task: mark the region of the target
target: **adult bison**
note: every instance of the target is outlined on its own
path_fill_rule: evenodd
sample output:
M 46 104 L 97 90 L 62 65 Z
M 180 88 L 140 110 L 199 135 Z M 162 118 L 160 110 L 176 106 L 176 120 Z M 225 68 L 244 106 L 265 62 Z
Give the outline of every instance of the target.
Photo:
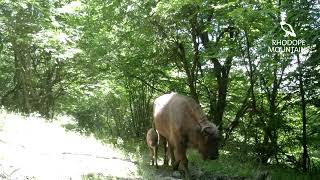
M 189 178 L 188 163 L 186 155 L 186 151 L 188 147 L 198 149 L 204 160 L 208 159 L 213 160 L 218 158 L 218 150 L 220 135 L 217 127 L 213 123 L 209 122 L 198 104 L 191 98 L 175 93 L 163 95 L 157 98 L 154 103 L 154 111 L 153 113 L 155 126 L 159 133 L 161 135 L 167 139 L 169 146 L 169 152 L 171 156 L 171 161 L 174 169 L 180 168 L 186 178 Z

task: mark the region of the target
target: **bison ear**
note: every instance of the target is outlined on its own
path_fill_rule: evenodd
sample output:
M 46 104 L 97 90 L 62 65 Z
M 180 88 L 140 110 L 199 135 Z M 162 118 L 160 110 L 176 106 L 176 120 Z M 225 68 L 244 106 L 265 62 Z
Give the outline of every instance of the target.
M 201 128 L 201 133 L 204 135 L 210 135 L 211 133 L 210 128 L 211 130 L 210 126 L 205 126 Z
M 204 126 L 203 128 L 202 126 L 201 133 L 204 135 L 211 136 L 212 135 L 216 135 L 218 132 L 217 128 L 214 126 Z

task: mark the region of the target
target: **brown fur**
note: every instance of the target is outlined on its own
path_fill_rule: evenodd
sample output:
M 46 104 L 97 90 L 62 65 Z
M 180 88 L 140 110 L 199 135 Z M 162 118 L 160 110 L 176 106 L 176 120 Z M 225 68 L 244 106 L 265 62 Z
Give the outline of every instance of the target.
M 207 120 L 205 115 L 198 104 L 191 98 L 175 93 L 163 95 L 157 98 L 154 103 L 154 118 L 155 126 L 160 135 L 167 139 L 169 146 L 169 154 L 171 154 L 171 162 L 175 162 L 173 164 L 174 169 L 180 168 L 184 173 L 186 178 L 189 178 L 188 165 L 188 161 L 186 155 L 186 151 L 188 147 L 197 149 L 204 159 L 215 159 L 218 157 L 219 131 L 215 125 Z
M 149 149 L 149 151 L 151 159 L 152 164 L 153 166 L 155 162 L 157 169 L 158 167 L 157 160 L 158 146 L 159 144 L 158 139 L 158 134 L 155 129 L 152 128 L 148 130 L 147 134 L 146 139 Z

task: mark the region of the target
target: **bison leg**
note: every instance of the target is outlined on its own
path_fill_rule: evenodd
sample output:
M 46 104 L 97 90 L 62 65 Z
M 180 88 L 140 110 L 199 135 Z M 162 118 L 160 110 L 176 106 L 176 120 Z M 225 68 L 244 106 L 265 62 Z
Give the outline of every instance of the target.
M 173 151 L 174 151 L 173 147 L 168 141 L 168 149 L 171 161 L 171 165 L 173 166 L 174 170 L 177 170 L 178 166 L 175 168 L 176 164 L 174 153 Z
M 157 146 L 155 147 L 154 148 L 154 156 L 156 167 L 157 169 L 158 167 L 157 159 L 158 155 L 158 146 Z
M 186 155 L 186 148 L 179 146 L 177 147 L 176 147 L 174 151 L 176 159 L 176 163 L 175 166 L 176 166 L 181 170 L 182 174 L 182 175 L 185 179 L 189 179 L 190 177 L 190 176 L 188 168 L 188 161 Z
M 172 163 L 173 170 L 178 170 L 180 162 L 181 161 L 177 160 L 173 162 Z
M 180 163 L 179 169 L 181 170 L 182 174 L 182 176 L 186 179 L 190 179 L 190 174 L 188 168 L 188 161 L 186 158 L 185 160 L 181 160 Z
M 168 146 L 167 148 L 168 144 L 168 143 L 166 140 L 163 142 L 164 150 L 164 164 L 162 165 L 168 166 L 168 160 L 169 162 L 168 157 L 169 159 L 168 151 Z
M 153 167 L 154 163 L 154 149 L 150 147 L 149 148 L 149 155 L 151 160 L 151 164 Z

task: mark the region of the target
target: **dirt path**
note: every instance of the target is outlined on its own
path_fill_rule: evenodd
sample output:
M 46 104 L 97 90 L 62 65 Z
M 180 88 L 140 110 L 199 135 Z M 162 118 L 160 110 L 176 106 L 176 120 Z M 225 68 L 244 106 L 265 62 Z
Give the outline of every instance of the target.
M 83 176 L 89 176 L 93 174 L 105 177 L 109 177 L 115 179 L 137 179 L 141 178 L 138 174 L 137 164 L 128 158 L 120 151 L 115 149 L 110 146 L 102 144 L 92 137 L 85 137 L 73 132 L 67 132 L 61 127 L 61 123 L 46 123 L 43 119 L 35 117 L 23 118 L 19 115 L 7 113 L 0 109 L 0 179 L 20 179 L 60 180 L 69 179 L 73 180 L 82 179 Z

